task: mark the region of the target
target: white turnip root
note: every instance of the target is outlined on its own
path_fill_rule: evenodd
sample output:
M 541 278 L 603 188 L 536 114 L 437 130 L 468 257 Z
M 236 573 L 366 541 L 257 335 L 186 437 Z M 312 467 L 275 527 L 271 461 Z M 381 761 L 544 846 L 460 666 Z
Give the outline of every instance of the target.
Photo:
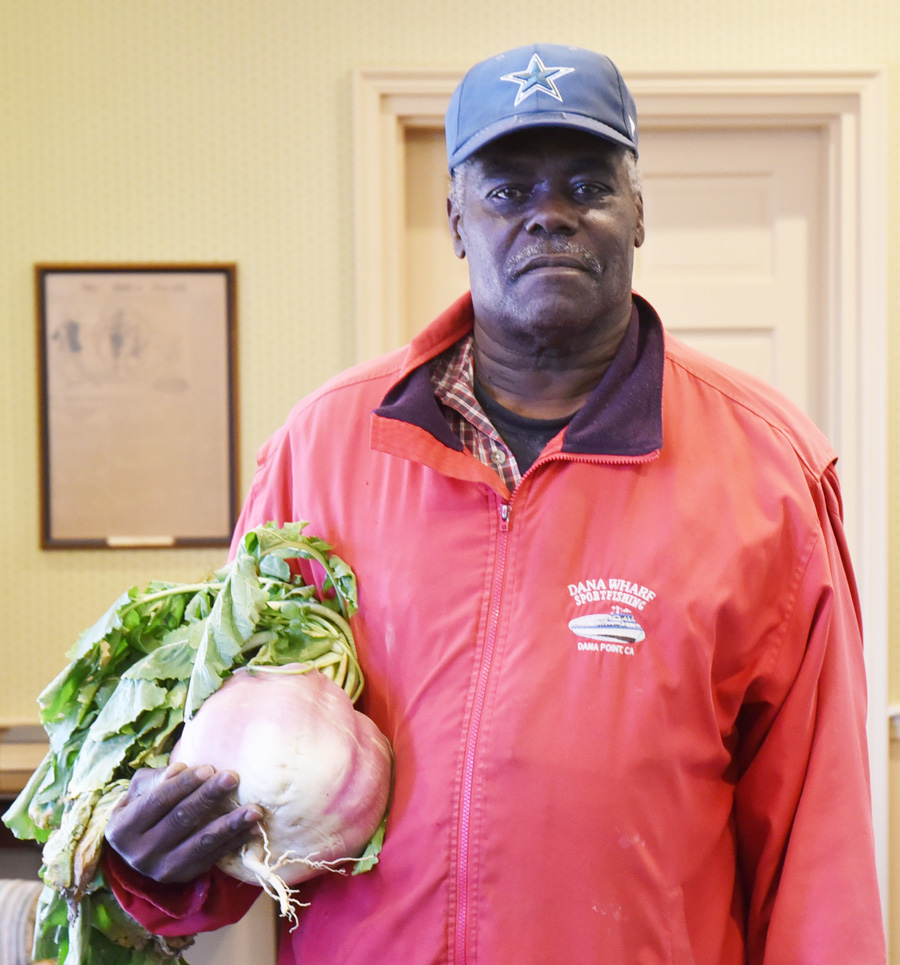
M 219 770 L 234 770 L 240 778 L 236 801 L 261 805 L 265 810 L 262 840 L 255 840 L 218 864 L 233 877 L 259 884 L 279 902 L 282 914 L 293 918 L 291 886 L 330 870 L 341 870 L 355 862 L 380 827 L 388 804 L 392 767 L 391 747 L 372 720 L 354 709 L 349 695 L 322 673 L 302 663 L 237 671 L 205 702 L 186 726 L 169 760 L 193 766 L 207 763 Z

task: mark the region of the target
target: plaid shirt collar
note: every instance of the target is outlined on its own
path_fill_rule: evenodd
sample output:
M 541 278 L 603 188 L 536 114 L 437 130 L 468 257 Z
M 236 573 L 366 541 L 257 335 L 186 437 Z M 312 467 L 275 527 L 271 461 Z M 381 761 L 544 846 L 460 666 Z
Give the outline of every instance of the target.
M 514 456 L 485 414 L 474 393 L 473 338 L 471 333 L 434 358 L 431 367 L 431 382 L 433 391 L 451 427 L 463 444 L 479 461 L 496 470 L 511 492 L 518 485 L 521 475 Z

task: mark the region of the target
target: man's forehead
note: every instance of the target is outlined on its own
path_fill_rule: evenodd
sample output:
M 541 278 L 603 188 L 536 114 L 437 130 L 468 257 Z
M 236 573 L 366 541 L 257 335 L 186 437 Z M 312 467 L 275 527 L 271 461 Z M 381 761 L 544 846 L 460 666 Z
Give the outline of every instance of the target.
M 546 161 L 574 168 L 589 168 L 601 170 L 615 170 L 620 165 L 625 149 L 593 135 L 565 128 L 542 127 L 528 129 L 506 135 L 489 142 L 471 157 L 470 161 L 484 173 L 513 170 L 526 170 Z

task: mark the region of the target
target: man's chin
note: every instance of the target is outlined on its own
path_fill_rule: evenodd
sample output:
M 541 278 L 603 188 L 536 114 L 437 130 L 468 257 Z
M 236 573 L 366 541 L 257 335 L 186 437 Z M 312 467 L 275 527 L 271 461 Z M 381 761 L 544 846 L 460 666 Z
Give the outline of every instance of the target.
M 616 324 L 609 316 L 618 317 L 618 312 L 605 310 L 597 299 L 574 298 L 563 292 L 549 292 L 545 290 L 525 300 L 519 300 L 504 313 L 506 320 L 505 327 L 509 332 L 518 331 L 525 334 L 565 337 L 570 339 L 579 334 L 589 335 L 600 333 L 606 326 Z
M 503 327 L 506 335 L 522 344 L 531 346 L 534 350 L 541 349 L 545 351 L 550 348 L 557 347 L 569 353 L 578 345 L 587 345 L 593 342 L 603 325 L 595 318 L 571 312 L 562 312 L 557 304 L 546 306 L 532 306 L 527 315 L 521 313 L 508 319 Z

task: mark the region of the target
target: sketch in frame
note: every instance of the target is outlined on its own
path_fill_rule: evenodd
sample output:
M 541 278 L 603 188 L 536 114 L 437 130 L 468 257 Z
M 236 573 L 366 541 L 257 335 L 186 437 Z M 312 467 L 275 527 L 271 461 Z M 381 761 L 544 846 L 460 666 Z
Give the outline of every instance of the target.
M 235 265 L 36 265 L 41 395 L 42 465 L 42 547 L 226 546 L 236 517 Z

